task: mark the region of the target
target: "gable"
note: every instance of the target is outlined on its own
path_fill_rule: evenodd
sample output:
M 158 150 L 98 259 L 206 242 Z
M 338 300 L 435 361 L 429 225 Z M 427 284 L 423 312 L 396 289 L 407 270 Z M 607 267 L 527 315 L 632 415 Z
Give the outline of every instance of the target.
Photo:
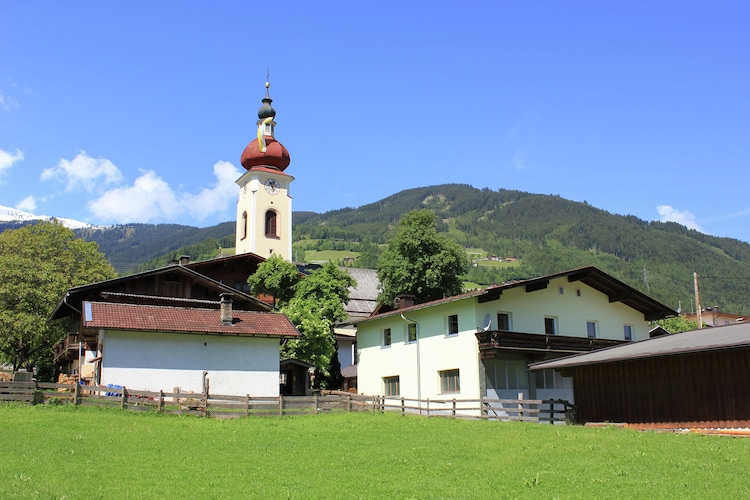
M 187 306 L 191 300 L 195 305 L 203 301 L 219 301 L 221 293 L 233 293 L 234 308 L 247 310 L 266 311 L 270 310 L 271 306 L 251 296 L 181 265 L 173 265 L 159 269 L 76 287 L 69 289 L 50 316 L 51 321 L 79 312 L 84 301 L 98 301 L 105 297 L 107 301 L 147 304 L 160 304 L 180 302 Z

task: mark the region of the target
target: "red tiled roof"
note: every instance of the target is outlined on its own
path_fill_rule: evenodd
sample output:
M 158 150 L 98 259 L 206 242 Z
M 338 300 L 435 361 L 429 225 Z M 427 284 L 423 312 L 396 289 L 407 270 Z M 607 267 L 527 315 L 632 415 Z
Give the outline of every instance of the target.
M 228 335 L 295 337 L 300 333 L 284 314 L 252 311 L 233 311 L 233 324 L 224 326 L 221 321 L 221 313 L 219 309 L 208 309 L 95 302 L 85 302 L 82 318 L 84 328 L 109 329 Z

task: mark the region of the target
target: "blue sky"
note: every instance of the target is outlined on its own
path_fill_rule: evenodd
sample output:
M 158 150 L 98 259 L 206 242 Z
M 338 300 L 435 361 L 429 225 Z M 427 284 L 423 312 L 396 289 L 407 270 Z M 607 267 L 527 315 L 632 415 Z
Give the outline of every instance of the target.
M 93 223 L 170 222 L 206 226 L 233 219 L 242 149 L 254 136 L 268 67 L 277 122 L 276 137 L 290 150 L 294 209 L 320 212 L 368 204 L 407 188 L 446 183 L 513 189 L 583 201 L 613 213 L 634 215 L 645 220 L 674 220 L 707 233 L 750 241 L 750 199 L 743 193 L 750 177 L 750 6 L 747 2 L 641 1 L 482 2 L 120 2 L 0 2 L 0 205 Z

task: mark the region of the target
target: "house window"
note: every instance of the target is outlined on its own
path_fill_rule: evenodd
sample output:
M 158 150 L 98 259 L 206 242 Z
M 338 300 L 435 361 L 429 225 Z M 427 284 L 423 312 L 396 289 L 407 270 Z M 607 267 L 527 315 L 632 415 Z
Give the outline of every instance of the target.
M 390 376 L 388 377 L 383 377 L 383 394 L 386 396 L 398 396 L 400 393 L 400 376 Z
M 582 294 L 581 289 L 576 289 L 576 295 L 577 297 L 581 297 Z
M 272 238 L 278 238 L 277 225 L 277 213 L 273 210 L 268 210 L 265 214 L 265 236 Z
M 447 319 L 447 335 L 457 335 L 459 331 L 458 326 L 458 315 L 450 315 Z
M 535 373 L 536 381 L 536 389 L 572 389 L 572 379 L 569 377 L 564 377 L 553 369 L 547 369 L 545 370 L 540 370 Z
M 528 389 L 528 381 L 527 362 L 519 360 L 507 360 L 489 361 L 485 362 L 486 368 L 487 386 L 500 390 L 511 390 Z
M 559 287 L 559 295 L 563 295 L 564 293 L 564 289 L 563 287 Z
M 587 336 L 590 338 L 596 338 L 597 336 L 597 322 L 593 321 L 587 321 L 586 325 L 587 331 Z
M 544 317 L 545 334 L 550 335 L 555 335 L 557 332 L 557 318 L 553 317 Z
M 628 324 L 624 325 L 624 339 L 628 341 L 632 341 L 633 339 L 633 329 L 632 325 L 626 325 Z
M 441 385 L 441 393 L 453 393 L 460 392 L 460 384 L 459 369 L 452 369 L 450 370 L 438 371 Z
M 414 323 L 409 323 L 407 326 L 407 343 L 409 343 L 416 342 L 417 338 L 417 325 Z
M 498 330 L 505 331 L 511 331 L 511 314 L 502 312 L 497 314 Z
M 242 213 L 241 218 L 240 235 L 240 239 L 245 239 L 247 236 L 247 222 L 248 216 L 246 211 Z
M 382 342 L 383 347 L 389 347 L 391 344 L 392 339 L 391 338 L 391 329 L 386 327 L 383 331 L 383 344 Z

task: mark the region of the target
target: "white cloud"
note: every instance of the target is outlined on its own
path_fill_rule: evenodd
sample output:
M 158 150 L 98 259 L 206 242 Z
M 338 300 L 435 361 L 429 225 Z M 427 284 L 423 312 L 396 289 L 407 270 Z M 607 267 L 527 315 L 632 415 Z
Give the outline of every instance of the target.
M 698 224 L 696 223 L 694 214 L 686 210 L 682 211 L 676 209 L 669 205 L 660 205 L 656 207 L 660 215 L 660 222 L 675 222 L 683 225 L 690 229 L 696 230 L 700 232 L 704 232 Z
M 199 220 L 203 220 L 210 215 L 226 211 L 229 205 L 235 203 L 238 190 L 235 180 L 240 176 L 240 172 L 235 166 L 228 162 L 224 161 L 219 161 L 214 165 L 213 170 L 216 180 L 213 186 L 209 188 L 205 188 L 195 195 L 189 194 L 184 195 L 182 202 L 184 209 Z
M 96 217 L 106 221 L 111 221 L 120 223 L 133 222 L 144 222 L 162 217 L 171 218 L 179 213 L 179 205 L 173 191 L 166 182 L 152 171 L 147 171 L 137 178 L 132 186 L 115 188 L 106 192 L 99 198 L 88 203 L 88 207 Z
M 37 204 L 34 196 L 28 196 L 16 204 L 15 208 L 21 210 L 33 213 L 36 209 Z
M 188 223 L 192 219 L 204 220 L 209 215 L 223 212 L 236 202 L 238 189 L 234 181 L 240 175 L 240 171 L 229 162 L 221 161 L 214 164 L 214 174 L 217 180 L 212 187 L 204 189 L 196 194 L 183 193 L 178 194 L 160 177 L 154 171 L 147 171 L 135 180 L 132 186 L 120 187 L 107 191 L 97 199 L 88 203 L 88 207 L 98 219 L 108 222 L 124 223 L 131 222 L 146 222 L 154 220 L 168 220 L 180 223 Z
M 56 167 L 46 169 L 42 172 L 41 179 L 46 180 L 61 178 L 66 181 L 66 190 L 71 191 L 80 186 L 88 192 L 93 192 L 100 186 L 118 182 L 123 178 L 120 170 L 109 160 L 105 158 L 94 158 L 87 155 L 85 151 L 81 151 L 73 160 L 61 159 Z
M 16 150 L 15 154 L 0 149 L 0 176 L 3 171 L 9 169 L 18 161 L 23 160 L 23 154 L 20 150 Z

